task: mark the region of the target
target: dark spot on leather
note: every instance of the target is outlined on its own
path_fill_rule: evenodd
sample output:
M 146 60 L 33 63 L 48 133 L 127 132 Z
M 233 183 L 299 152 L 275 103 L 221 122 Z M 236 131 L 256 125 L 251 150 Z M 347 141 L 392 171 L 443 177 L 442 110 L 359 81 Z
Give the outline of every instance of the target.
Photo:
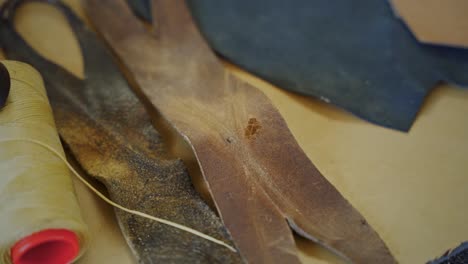
M 256 118 L 250 118 L 247 126 L 245 129 L 245 136 L 249 139 L 255 139 L 255 137 L 258 133 L 261 128 L 262 128 L 260 124 Z

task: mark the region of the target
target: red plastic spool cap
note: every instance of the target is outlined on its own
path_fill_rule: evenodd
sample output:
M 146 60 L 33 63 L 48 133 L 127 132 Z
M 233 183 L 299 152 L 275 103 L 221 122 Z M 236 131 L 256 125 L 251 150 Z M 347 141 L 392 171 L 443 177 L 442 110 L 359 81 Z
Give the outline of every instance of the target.
M 77 236 L 74 232 L 64 229 L 50 229 L 38 232 L 24 238 L 19 241 L 12 247 L 11 252 L 12 260 L 13 264 L 67 264 L 72 262 L 76 258 L 79 253 L 79 241 Z

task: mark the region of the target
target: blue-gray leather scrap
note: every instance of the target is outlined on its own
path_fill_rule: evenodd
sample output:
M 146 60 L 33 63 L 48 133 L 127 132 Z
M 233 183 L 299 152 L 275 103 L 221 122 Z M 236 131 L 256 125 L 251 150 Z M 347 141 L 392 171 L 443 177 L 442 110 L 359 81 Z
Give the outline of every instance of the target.
M 345 109 L 360 117 L 380 125 L 406 131 L 410 128 L 427 93 L 440 81 L 462 86 L 468 86 L 468 50 L 425 45 L 418 42 L 403 23 L 394 14 L 389 3 L 383 0 L 298 0 L 294 1 L 266 0 L 251 1 L 247 0 L 225 1 L 189 0 L 192 11 L 201 30 L 212 46 L 221 54 L 233 62 L 285 89 L 304 94 L 314 96 Z
M 452 250 L 447 251 L 444 255 L 437 259 L 428 262 L 427 264 L 468 264 L 468 242 L 464 242 L 456 248 Z
M 127 1 L 133 12 L 136 16 L 143 20 L 147 22 L 151 22 L 152 20 L 151 7 L 151 0 L 127 0 Z
M 404 23 L 395 16 L 389 3 L 384 0 L 297 0 L 293 1 L 273 0 L 244 0 L 228 1 L 206 0 L 187 0 L 200 29 L 212 47 L 224 57 L 236 64 L 282 88 L 305 95 L 310 95 L 342 108 L 364 119 L 383 126 L 405 131 L 409 130 L 427 93 L 439 82 L 445 82 L 459 86 L 468 86 L 468 50 L 422 44 L 415 39 Z

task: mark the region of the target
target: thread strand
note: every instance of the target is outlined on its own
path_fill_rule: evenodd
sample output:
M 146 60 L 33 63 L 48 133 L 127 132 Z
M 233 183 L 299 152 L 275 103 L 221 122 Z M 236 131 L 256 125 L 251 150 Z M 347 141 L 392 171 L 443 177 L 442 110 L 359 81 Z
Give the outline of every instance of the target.
M 41 146 L 52 152 L 64 162 L 72 173 L 86 186 L 90 189 L 105 202 L 119 209 L 128 213 L 152 220 L 187 232 L 204 239 L 225 247 L 234 252 L 238 251 L 232 246 L 222 241 L 191 228 L 168 220 L 152 216 L 148 214 L 135 210 L 129 209 L 113 201 L 107 197 L 98 190 L 79 174 L 67 160 L 66 158 L 62 156 L 59 152 L 52 147 L 47 144 L 37 140 L 25 138 L 2 138 L 0 142 L 20 141 L 33 143 Z

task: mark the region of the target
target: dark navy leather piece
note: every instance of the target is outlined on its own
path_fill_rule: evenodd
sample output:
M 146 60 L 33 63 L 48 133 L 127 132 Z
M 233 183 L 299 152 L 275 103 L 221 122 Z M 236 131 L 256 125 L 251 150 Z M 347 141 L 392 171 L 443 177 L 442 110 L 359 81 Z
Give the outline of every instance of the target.
M 280 87 L 302 94 L 313 96 L 340 107 L 362 118 L 383 126 L 405 131 L 409 130 L 426 95 L 440 81 L 468 87 L 468 50 L 453 48 L 432 46 L 419 43 L 403 23 L 394 14 L 388 2 L 384 0 L 297 0 L 293 1 L 273 0 L 245 0 L 227 1 L 205 0 L 187 0 L 201 31 L 214 49 L 229 60 Z
M 130 6 L 135 15 L 136 15 L 141 19 L 146 20 L 144 21 L 150 22 L 152 21 L 151 6 L 151 0 L 127 0 L 128 5 Z
M 427 264 L 468 264 L 468 242 L 464 242 L 456 248 L 452 250 L 447 251 L 443 256 L 437 259 L 428 262 Z

